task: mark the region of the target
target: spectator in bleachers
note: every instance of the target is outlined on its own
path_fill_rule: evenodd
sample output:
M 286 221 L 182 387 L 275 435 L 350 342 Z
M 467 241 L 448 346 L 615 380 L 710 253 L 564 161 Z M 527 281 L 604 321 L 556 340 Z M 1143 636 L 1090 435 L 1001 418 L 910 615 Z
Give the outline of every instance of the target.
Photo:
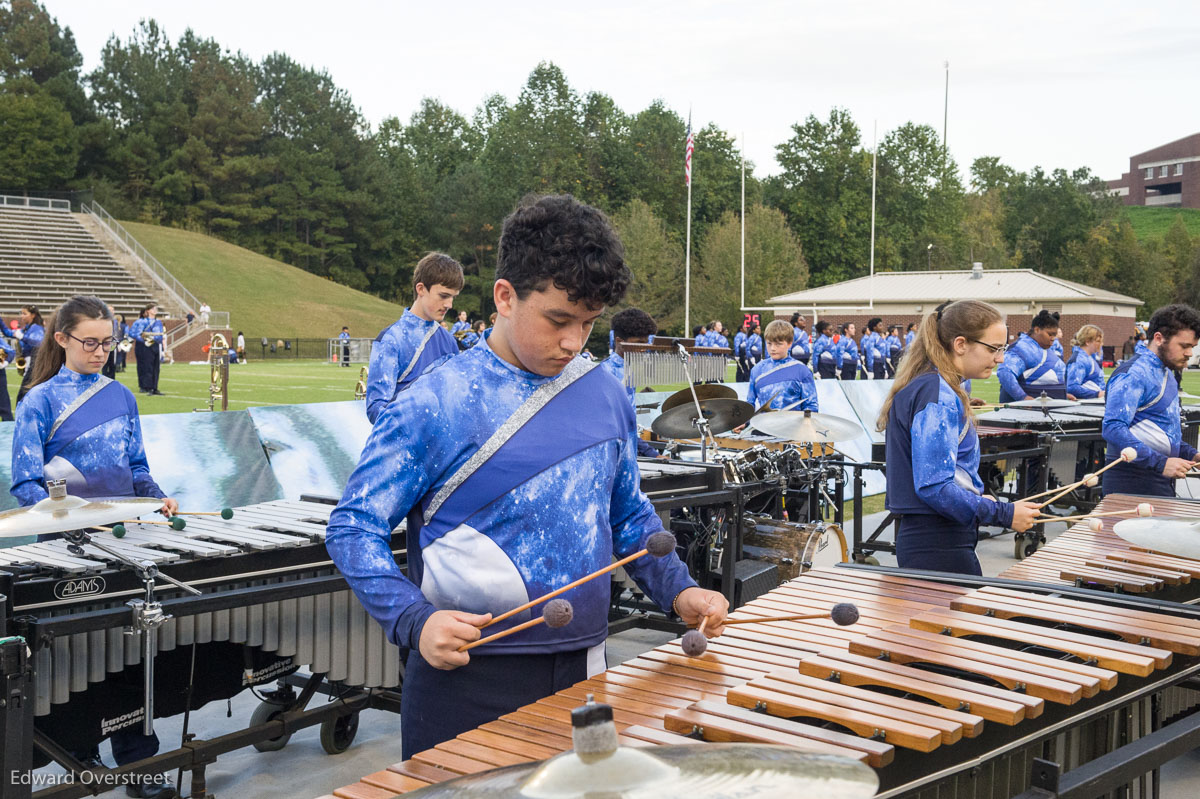
M 208 326 L 211 309 L 206 301 L 202 301 L 199 310 L 201 324 L 205 327 Z
M 23 399 L 29 388 L 29 381 L 31 377 L 37 352 L 44 336 L 44 322 L 36 305 L 23 305 L 18 314 L 21 326 L 13 331 L 13 337 L 18 339 L 22 357 L 26 359 L 25 367 L 20 388 L 17 395 L 18 404 Z
M 189 328 L 194 321 L 196 317 L 194 311 L 188 308 L 186 315 L 186 323 Z
M 238 362 L 245 363 L 245 353 L 246 343 L 244 335 L 242 331 L 239 331 L 236 339 L 236 351 Z

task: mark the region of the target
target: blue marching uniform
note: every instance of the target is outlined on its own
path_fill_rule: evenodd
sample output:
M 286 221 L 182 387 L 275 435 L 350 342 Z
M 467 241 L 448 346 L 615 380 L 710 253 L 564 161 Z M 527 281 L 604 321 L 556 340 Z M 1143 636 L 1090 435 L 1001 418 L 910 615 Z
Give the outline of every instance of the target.
M 380 415 L 327 529 L 326 547 L 358 598 L 395 644 L 409 649 L 402 704 L 402 747 L 404 758 L 603 670 L 610 590 L 607 580 L 591 581 L 565 594 L 574 607 L 574 621 L 559 629 L 539 626 L 474 649 L 470 664 L 448 672 L 434 669 L 421 658 L 417 647 L 425 621 L 438 609 L 500 614 L 638 550 L 663 525 L 642 491 L 635 450 L 635 414 L 625 390 L 608 372 L 578 357 L 557 377 L 541 377 L 508 364 L 490 349 L 488 336 L 481 344 L 435 369 L 396 398 Z M 668 610 L 680 592 L 696 584 L 679 558 L 670 556 L 635 560 L 627 570 L 657 605 Z M 389 544 L 390 532 L 407 516 L 408 576 L 396 565 Z M 528 611 L 496 626 L 496 632 L 533 617 Z
M 1181 414 L 1178 384 L 1175 373 L 1164 365 L 1158 356 L 1140 343 L 1133 358 L 1125 361 L 1113 371 L 1107 382 L 1105 410 L 1102 434 L 1107 443 L 1107 456 L 1110 461 L 1118 458 L 1122 449 L 1132 446 L 1139 454 L 1133 462 L 1117 464 L 1102 475 L 1102 494 L 1127 493 L 1169 497 L 1176 496 L 1175 481 L 1162 475 L 1167 458 L 1172 457 L 1194 460 L 1198 451 L 1182 440 Z
M 1052 341 L 1050 349 L 1062 360 L 1064 356 L 1064 346 L 1059 338 L 1057 338 Z
M 470 322 L 456 321 L 452 326 L 450 333 L 453 335 L 465 330 L 470 330 L 471 325 Z
M 904 348 L 906 349 L 912 346 L 912 345 L 915 340 L 916 334 L 915 330 L 911 330 L 906 333 L 905 337 Z
M 872 331 L 863 337 L 861 345 L 866 371 L 871 374 L 874 379 L 884 379 L 886 374 L 883 336 L 876 332 Z
M 824 379 L 834 379 L 841 359 L 841 347 L 840 342 L 835 342 L 828 334 L 822 334 L 816 340 L 812 349 L 812 358 L 816 362 L 818 374 Z
M 750 368 L 747 359 L 746 346 L 748 339 L 747 333 L 740 329 L 735 335 L 733 341 L 733 356 L 737 365 L 735 375 L 737 382 L 742 382 L 748 380 Z
M 386 406 L 390 403 L 415 380 L 440 360 L 459 353 L 458 342 L 438 322 L 424 320 L 406 308 L 398 320 L 378 334 L 374 341 L 370 355 L 365 399 L 367 417 L 374 424 Z
M 611 328 L 608 335 L 608 348 L 610 355 L 615 353 L 615 333 Z
M 12 421 L 14 417 L 11 405 L 11 400 L 7 387 L 7 368 L 0 369 L 0 421 Z M 13 364 L 16 359 L 15 350 L 8 344 L 6 339 L 0 337 L 0 348 L 8 364 Z
M 747 337 L 746 344 L 746 358 L 748 366 L 751 368 L 761 360 L 763 356 L 763 340 L 760 334 L 752 334 Z
M 598 364 L 618 380 L 625 389 L 628 395 L 631 404 L 634 405 L 636 415 L 636 391 L 634 387 L 625 385 L 624 370 L 624 357 L 619 354 L 613 354 Z M 648 457 L 653 458 L 659 456 L 659 451 L 639 435 L 636 439 L 636 448 L 638 457 Z
M 66 478 L 68 494 L 85 498 L 108 497 L 166 497 L 149 472 L 135 398 L 126 387 L 99 374 L 81 375 L 64 366 L 53 378 L 30 389 L 18 410 L 13 434 L 11 462 L 12 484 L 11 493 L 23 507 L 47 498 L 46 480 Z M 142 735 L 140 718 L 133 725 L 114 731 L 110 737 L 114 757 L 119 766 L 154 755 L 160 743 L 155 735 Z
M 163 340 L 163 324 L 160 320 L 143 317 L 134 321 L 129 330 L 130 336 L 134 338 L 134 347 L 139 389 L 143 392 L 157 391 L 161 365 L 160 346 Z M 142 338 L 142 334 L 147 332 L 152 335 L 151 344 L 147 345 Z
M 978 473 L 980 450 L 978 437 L 971 416 L 949 384 L 935 371 L 918 376 L 895 395 L 886 426 L 887 487 L 886 508 L 899 517 L 896 537 L 897 559 L 900 567 L 981 575 L 981 568 L 975 552 L 979 525 L 1009 526 L 1012 522 L 1014 506 L 983 497 L 984 487 Z
M 22 335 L 19 341 L 19 347 L 21 354 L 26 360 L 26 367 L 17 396 L 17 402 L 20 403 L 28 390 L 28 386 L 33 374 L 33 369 L 39 348 L 44 338 L 44 327 L 36 323 L 32 323 L 21 328 Z
M 1105 380 L 1102 368 L 1094 357 L 1085 352 L 1082 348 L 1075 346 L 1071 358 L 1067 364 L 1067 392 L 1079 399 L 1094 398 L 1098 396 L 1103 387 Z
M 798 328 L 793 328 L 793 341 L 789 351 L 792 358 L 806 365 L 810 363 L 812 351 L 812 342 L 808 333 Z
M 777 410 L 818 411 L 817 389 L 812 373 L 807 366 L 787 356 L 782 359 L 768 359 L 758 364 L 751 370 L 746 401 L 756 407 L 769 400 L 767 407 Z
M 859 364 L 859 347 L 853 338 L 847 335 L 842 335 L 839 341 L 841 356 L 841 379 L 846 380 L 856 380 Z
M 1021 333 L 1017 340 L 1009 349 L 1003 361 L 996 371 L 1000 384 L 1000 403 L 1007 403 L 1025 399 L 1026 395 L 1036 398 L 1044 392 L 1050 398 L 1065 399 L 1067 394 L 1065 368 L 1061 359 L 1050 349 L 1042 348 L 1040 344 L 1026 333 Z
M 474 346 L 479 342 L 480 338 L 479 334 L 473 331 L 469 331 L 462 339 L 462 349 L 469 349 Z
M 710 334 L 709 341 L 709 347 L 729 348 L 729 339 L 724 335 L 715 331 Z
M 898 365 L 900 353 L 902 348 L 901 341 L 898 335 L 894 334 L 890 334 L 885 340 L 884 345 L 886 350 L 887 364 L 887 376 L 892 378 Z

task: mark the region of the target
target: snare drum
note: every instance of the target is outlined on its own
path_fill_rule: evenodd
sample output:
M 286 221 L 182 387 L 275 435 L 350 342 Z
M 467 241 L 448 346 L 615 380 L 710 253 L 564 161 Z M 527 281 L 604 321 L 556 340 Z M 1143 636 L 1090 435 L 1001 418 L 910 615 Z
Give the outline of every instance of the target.
M 844 533 L 838 525 L 823 522 L 801 523 L 779 520 L 764 516 L 747 514 L 744 519 L 743 551 L 746 557 L 773 563 L 777 566 L 781 580 L 790 580 L 815 567 L 831 566 L 839 562 L 847 562 L 849 558 Z
M 763 446 L 759 445 L 745 450 L 720 456 L 720 461 L 724 467 L 726 483 L 740 484 L 765 480 L 779 474 L 778 459 Z

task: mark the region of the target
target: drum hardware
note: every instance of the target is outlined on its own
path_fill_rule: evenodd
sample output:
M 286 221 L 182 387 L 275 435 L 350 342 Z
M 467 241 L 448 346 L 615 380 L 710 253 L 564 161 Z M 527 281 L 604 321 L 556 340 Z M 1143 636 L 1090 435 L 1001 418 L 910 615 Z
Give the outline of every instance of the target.
M 362 366 L 354 390 L 354 400 L 365 400 L 367 390 L 366 383 L 368 376 L 368 366 Z

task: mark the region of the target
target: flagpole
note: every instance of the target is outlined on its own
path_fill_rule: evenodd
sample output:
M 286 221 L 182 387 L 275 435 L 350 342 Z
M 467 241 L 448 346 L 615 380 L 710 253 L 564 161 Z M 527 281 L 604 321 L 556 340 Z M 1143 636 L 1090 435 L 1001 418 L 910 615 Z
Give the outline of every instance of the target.
M 746 228 L 745 217 L 745 169 L 744 146 L 744 131 L 741 136 L 742 140 L 741 153 L 741 255 L 740 259 L 741 267 L 741 308 L 745 308 L 746 304 L 745 297 L 745 232 Z
M 685 255 L 685 324 L 684 337 L 690 336 L 692 329 L 690 322 L 690 250 L 691 228 L 691 197 L 692 191 L 691 168 L 691 154 L 689 151 L 688 155 L 686 180 L 687 186 L 686 236 Z M 689 108 L 688 135 L 688 142 L 690 145 L 693 140 L 691 129 L 691 111 Z
M 877 119 L 873 126 L 872 178 L 871 211 L 870 250 L 869 256 L 870 282 L 870 306 L 873 310 L 874 294 L 874 268 L 875 246 L 876 204 L 877 158 Z

